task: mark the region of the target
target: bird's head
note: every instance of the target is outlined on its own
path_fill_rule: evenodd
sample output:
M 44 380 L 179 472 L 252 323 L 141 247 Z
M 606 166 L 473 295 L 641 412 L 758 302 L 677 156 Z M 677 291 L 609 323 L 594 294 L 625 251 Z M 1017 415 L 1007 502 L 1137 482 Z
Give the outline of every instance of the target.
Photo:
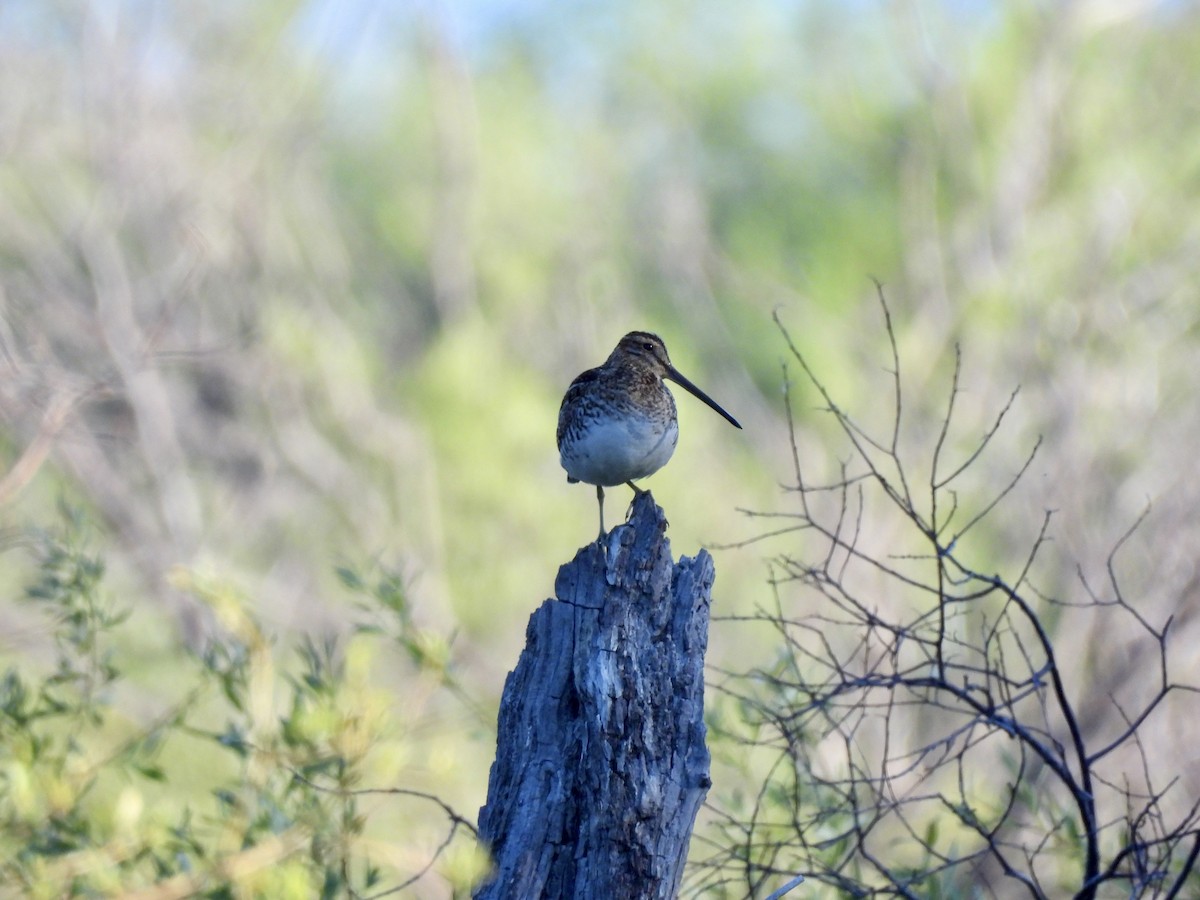
M 660 337 L 649 332 L 635 331 L 627 334 L 622 338 L 610 356 L 610 361 L 619 360 L 629 362 L 651 371 L 661 378 L 669 378 L 674 370 L 664 343 Z
M 681 386 L 721 415 L 737 428 L 741 428 L 740 424 L 727 412 L 689 380 L 679 373 L 671 362 L 665 345 L 661 338 L 651 332 L 635 331 L 627 334 L 621 339 L 609 358 L 609 363 L 621 361 L 635 365 L 655 374 L 658 378 L 669 380 Z

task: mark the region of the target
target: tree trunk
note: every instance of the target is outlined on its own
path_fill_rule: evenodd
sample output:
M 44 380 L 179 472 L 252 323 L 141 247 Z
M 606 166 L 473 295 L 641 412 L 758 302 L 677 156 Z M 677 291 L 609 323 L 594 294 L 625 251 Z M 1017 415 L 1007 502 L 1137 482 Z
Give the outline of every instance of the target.
M 536 900 L 542 898 L 672 898 L 678 891 L 695 817 L 711 783 L 703 717 L 704 660 L 714 568 L 707 551 L 673 564 L 662 511 L 647 492 L 636 496 L 630 523 L 615 528 L 601 545 L 586 546 L 557 574 L 555 600 L 548 600 L 530 617 L 524 651 L 505 684 L 499 714 L 497 752 L 478 829 L 494 855 L 494 876 L 475 895 L 480 900 Z

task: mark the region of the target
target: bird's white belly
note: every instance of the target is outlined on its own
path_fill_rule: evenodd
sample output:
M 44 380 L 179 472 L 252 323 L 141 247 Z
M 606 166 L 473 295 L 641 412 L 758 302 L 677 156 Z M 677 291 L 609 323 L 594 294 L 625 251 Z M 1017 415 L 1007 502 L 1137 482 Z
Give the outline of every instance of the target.
M 615 420 L 602 420 L 592 423 L 573 441 L 562 448 L 560 456 L 561 464 L 570 477 L 585 483 L 608 487 L 650 475 L 665 465 L 672 455 L 678 439 L 678 426 L 673 419 L 657 422 L 647 419 L 628 418 Z

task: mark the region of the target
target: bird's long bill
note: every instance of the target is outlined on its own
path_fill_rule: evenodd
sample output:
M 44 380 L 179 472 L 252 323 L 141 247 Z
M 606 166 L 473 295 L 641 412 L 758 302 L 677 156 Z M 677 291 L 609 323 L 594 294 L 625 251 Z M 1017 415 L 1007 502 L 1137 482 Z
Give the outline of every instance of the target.
M 687 379 L 671 366 L 666 373 L 666 377 L 683 387 L 718 413 L 734 426 L 740 429 L 742 426 L 727 412 L 693 383 Z

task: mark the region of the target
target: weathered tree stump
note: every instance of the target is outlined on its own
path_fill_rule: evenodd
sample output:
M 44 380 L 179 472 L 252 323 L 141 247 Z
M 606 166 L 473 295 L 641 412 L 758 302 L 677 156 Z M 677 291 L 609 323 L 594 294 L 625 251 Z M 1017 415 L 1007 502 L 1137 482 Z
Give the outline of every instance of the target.
M 493 852 L 495 874 L 475 895 L 480 900 L 534 900 L 542 898 L 671 898 L 678 892 L 695 817 L 711 784 L 703 718 L 704 660 L 714 568 L 707 551 L 673 564 L 663 512 L 646 492 L 635 498 L 631 520 L 607 535 L 607 550 L 596 544 L 583 548 L 557 575 L 554 600 L 548 600 L 530 617 L 524 652 L 505 682 L 499 714 L 497 752 L 479 822 L 480 835 Z

